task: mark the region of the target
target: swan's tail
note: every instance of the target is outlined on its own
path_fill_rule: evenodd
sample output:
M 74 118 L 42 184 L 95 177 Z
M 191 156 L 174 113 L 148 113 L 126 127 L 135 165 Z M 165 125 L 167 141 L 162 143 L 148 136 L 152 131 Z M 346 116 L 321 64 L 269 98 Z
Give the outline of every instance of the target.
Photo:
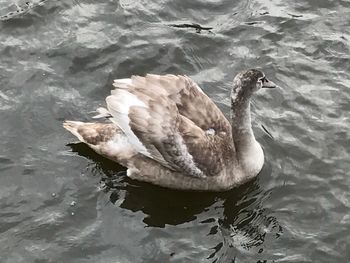
M 70 132 L 79 139 L 79 141 L 86 143 L 87 143 L 86 141 L 80 133 L 79 131 L 79 127 L 85 124 L 85 123 L 78 121 L 66 121 L 63 123 L 63 127 Z
M 64 128 L 69 131 L 75 136 L 82 142 L 85 143 L 96 152 L 125 166 L 128 167 L 128 160 L 132 157 L 137 154 L 137 152 L 134 147 L 130 144 L 128 139 L 119 127 L 112 123 L 86 123 L 78 121 L 66 121 L 62 124 Z

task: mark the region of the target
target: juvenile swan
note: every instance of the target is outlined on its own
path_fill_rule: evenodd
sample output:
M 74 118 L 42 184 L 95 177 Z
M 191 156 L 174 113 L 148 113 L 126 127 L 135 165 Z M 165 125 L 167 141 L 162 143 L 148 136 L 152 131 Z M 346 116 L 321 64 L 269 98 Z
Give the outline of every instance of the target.
M 98 115 L 94 118 L 106 118 L 107 122 L 100 122 L 86 123 L 75 121 L 65 121 L 63 126 L 80 140 L 88 145 L 96 152 L 127 167 L 127 174 L 130 178 L 170 188 L 206 191 L 224 191 L 239 185 L 255 177 L 263 167 L 264 161 L 264 156 L 262 148 L 256 140 L 251 126 L 250 107 L 250 97 L 261 88 L 275 88 L 275 84 L 267 79 L 262 71 L 251 69 L 240 73 L 234 78 L 231 94 L 232 117 L 231 124 L 214 103 L 193 80 L 186 76 L 148 74 L 144 77 L 134 76 L 128 79 L 116 79 L 113 84 L 115 88 L 106 99 L 107 109 L 101 108 L 97 109 Z

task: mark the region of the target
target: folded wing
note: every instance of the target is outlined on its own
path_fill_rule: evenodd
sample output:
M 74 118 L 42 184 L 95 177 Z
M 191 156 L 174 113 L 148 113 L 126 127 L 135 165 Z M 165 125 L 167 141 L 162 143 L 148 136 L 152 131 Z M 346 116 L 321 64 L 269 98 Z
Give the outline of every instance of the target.
M 231 126 L 220 110 L 216 106 L 189 77 L 169 75 L 162 76 L 156 75 L 147 75 L 144 77 L 134 76 L 130 79 L 115 80 L 113 84 L 116 88 L 106 100 L 108 111 L 112 116 L 111 120 L 120 127 L 138 152 L 173 170 L 181 172 L 187 175 L 197 177 L 212 176 L 218 174 L 226 161 L 224 156 L 230 156 L 227 152 L 234 152 L 231 138 Z

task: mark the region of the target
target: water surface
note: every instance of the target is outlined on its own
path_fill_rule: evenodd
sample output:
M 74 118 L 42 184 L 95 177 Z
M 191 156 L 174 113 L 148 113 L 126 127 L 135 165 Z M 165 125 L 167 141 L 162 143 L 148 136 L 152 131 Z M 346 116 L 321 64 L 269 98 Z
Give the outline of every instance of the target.
M 349 174 L 350 46 L 350 1 L 282 1 L 278 0 L 222 1 L 147 1 L 72 1 L 20 1 L 0 0 L 0 11 L 0 250 L 1 262 L 267 262 L 348 262 L 350 255 L 350 179 Z M 76 140 L 61 127 L 63 119 L 90 120 L 93 110 L 104 103 L 113 79 L 127 77 L 132 74 L 165 73 L 185 74 L 194 78 L 224 112 L 228 115 L 230 82 L 238 71 L 252 67 L 261 69 L 282 88 L 277 90 L 260 92 L 254 99 L 252 110 L 254 131 L 265 152 L 266 164 L 258 178 L 243 186 L 221 194 L 174 191 L 130 180 L 125 176 L 124 168 L 98 156 L 82 144 L 70 144 Z M 263 130 L 262 125 L 271 133 L 272 138 Z

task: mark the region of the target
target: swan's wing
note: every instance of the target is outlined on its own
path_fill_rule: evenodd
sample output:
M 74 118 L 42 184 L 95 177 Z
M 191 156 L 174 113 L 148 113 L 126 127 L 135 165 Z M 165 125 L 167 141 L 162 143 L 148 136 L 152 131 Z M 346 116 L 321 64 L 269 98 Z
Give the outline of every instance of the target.
M 110 120 L 118 125 L 123 131 L 139 153 L 155 160 L 170 169 L 178 171 L 191 176 L 200 177 L 218 174 L 227 158 L 233 150 L 229 139 L 232 134 L 222 131 L 216 132 L 214 127 L 218 127 L 216 122 L 212 124 L 203 120 L 201 128 L 194 120 L 186 116 L 189 112 L 180 110 L 181 99 L 178 98 L 179 92 L 183 91 L 185 87 L 181 89 L 175 86 L 167 80 L 177 76 L 168 76 L 158 78 L 158 81 L 154 81 L 153 76 L 148 75 L 145 77 L 134 77 L 130 79 L 118 80 L 114 82 L 117 89 L 113 90 L 111 95 L 106 99 L 108 110 L 113 117 Z M 183 81 L 187 81 L 187 77 L 180 81 L 181 77 L 177 77 L 178 85 L 184 85 Z M 202 127 L 210 128 L 210 132 L 205 131 Z M 199 90 L 198 96 L 203 93 Z M 153 78 L 150 82 L 148 78 Z
M 192 79 L 186 76 L 166 75 L 161 75 L 147 74 L 145 77 L 133 76 L 129 79 L 115 80 L 113 85 L 118 88 L 126 88 L 132 86 L 134 90 L 147 89 L 150 96 L 153 96 L 153 91 L 157 94 L 167 96 L 176 103 L 179 113 L 191 120 L 199 127 L 204 130 L 212 129 L 216 132 L 224 132 L 231 135 L 231 126 L 229 122 L 221 111 L 216 105 L 202 90 Z

